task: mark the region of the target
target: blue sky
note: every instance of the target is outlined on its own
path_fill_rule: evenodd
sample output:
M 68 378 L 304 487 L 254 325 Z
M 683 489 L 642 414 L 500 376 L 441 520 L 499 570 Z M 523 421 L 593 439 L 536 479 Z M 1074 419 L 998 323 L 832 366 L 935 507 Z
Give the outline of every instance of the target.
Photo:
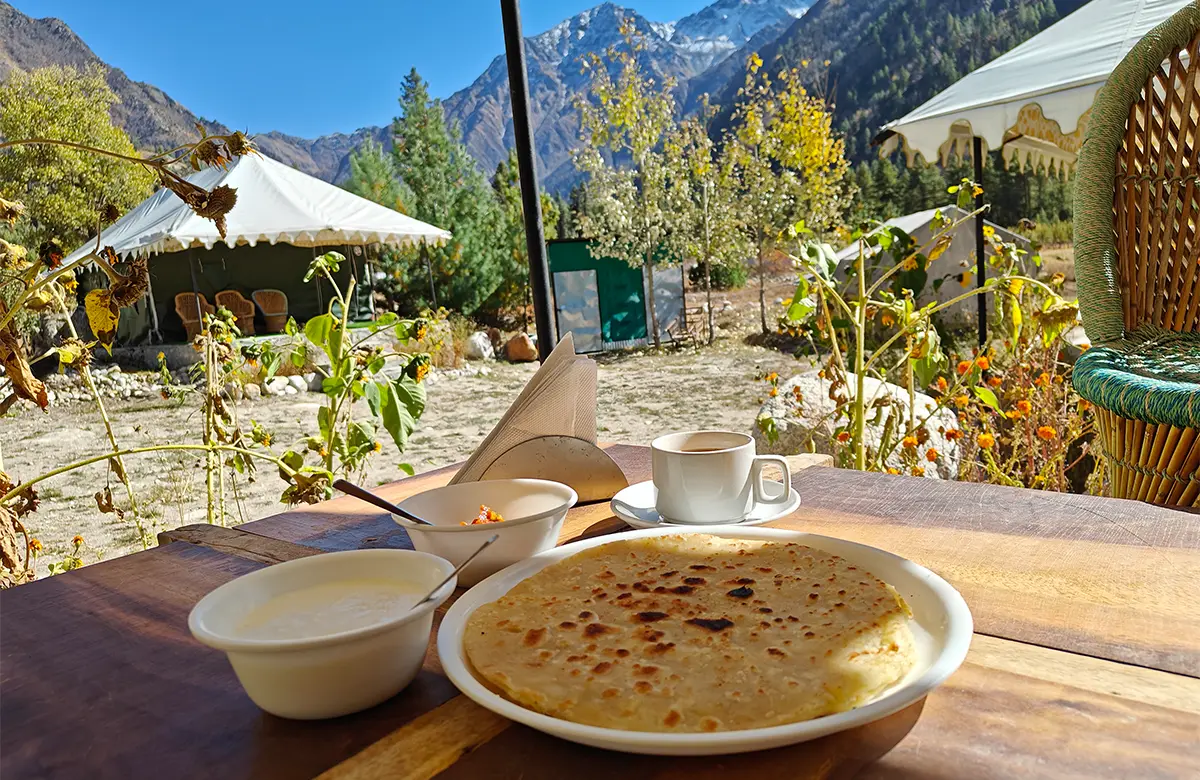
M 469 84 L 504 48 L 498 0 L 253 0 L 217 3 L 186 3 L 181 0 L 9 0 L 20 11 L 34 18 L 53 16 L 64 20 L 104 61 L 125 71 L 134 80 L 152 83 L 197 114 L 253 133 L 275 130 L 306 137 L 385 123 L 395 115 L 400 81 L 413 65 L 430 82 L 433 93 L 442 98 Z M 524 33 L 533 36 L 601 0 L 526 0 L 521 4 Z M 653 21 L 671 21 L 708 5 L 705 0 L 626 0 L 626 4 Z

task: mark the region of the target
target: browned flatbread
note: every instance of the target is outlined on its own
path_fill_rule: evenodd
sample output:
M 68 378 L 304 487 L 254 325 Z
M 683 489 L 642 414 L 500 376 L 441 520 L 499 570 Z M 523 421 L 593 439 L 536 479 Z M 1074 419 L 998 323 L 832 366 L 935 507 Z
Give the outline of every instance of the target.
M 463 646 L 476 673 L 515 702 L 545 714 L 585 724 L 634 731 L 695 732 L 747 729 L 796 722 L 857 707 L 902 678 L 914 666 L 915 653 L 907 605 L 889 585 L 838 556 L 798 544 L 725 539 L 701 533 L 624 540 L 585 550 L 526 579 L 499 600 L 479 607 L 468 619 Z

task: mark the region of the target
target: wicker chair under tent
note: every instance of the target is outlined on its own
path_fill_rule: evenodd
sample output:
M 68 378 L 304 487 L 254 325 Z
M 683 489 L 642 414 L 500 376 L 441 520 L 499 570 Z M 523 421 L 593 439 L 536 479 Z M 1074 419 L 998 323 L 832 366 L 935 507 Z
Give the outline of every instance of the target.
M 181 319 L 185 328 L 187 340 L 191 342 L 200 332 L 203 327 L 203 314 L 215 314 L 215 308 L 210 304 L 202 293 L 185 292 L 175 295 L 175 311 Z
M 225 290 L 214 294 L 216 304 L 229 310 L 235 317 L 237 327 L 243 336 L 254 335 L 255 306 L 252 302 L 246 299 L 237 290 Z
M 1200 116 L 1200 6 L 1191 2 L 1138 43 L 1113 72 L 1096 98 L 1077 166 L 1074 215 L 1076 273 L 1084 327 L 1093 345 L 1077 361 L 1072 379 L 1080 395 L 1097 406 L 1100 437 L 1109 463 L 1113 495 L 1162 505 L 1200 507 L 1200 224 L 1200 169 L 1197 165 Z
M 285 328 L 288 314 L 288 303 L 287 296 L 281 291 L 273 289 L 263 289 L 252 292 L 252 298 L 263 313 L 267 332 L 276 333 L 282 332 Z

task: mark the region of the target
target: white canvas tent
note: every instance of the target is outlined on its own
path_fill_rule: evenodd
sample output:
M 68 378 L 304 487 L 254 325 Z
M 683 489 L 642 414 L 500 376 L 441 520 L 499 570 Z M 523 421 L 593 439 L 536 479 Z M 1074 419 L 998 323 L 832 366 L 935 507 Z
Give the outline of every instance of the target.
M 900 145 L 911 158 L 918 152 L 929 162 L 970 154 L 973 137 L 981 138 L 985 150 L 1002 149 L 1006 159 L 1036 166 L 1046 164 L 1061 169 L 1073 167 L 1093 100 L 1110 73 L 1137 41 L 1183 6 L 1186 0 L 1094 0 L 1000 57 L 975 70 L 900 119 L 883 126 L 880 136 L 886 154 Z
M 928 268 L 928 282 L 917 298 L 918 305 L 925 305 L 934 301 L 945 302 L 964 293 L 964 285 L 970 285 L 973 273 L 974 225 L 970 222 L 963 222 L 949 233 L 951 244 Z M 934 215 L 940 211 L 943 217 L 952 223 L 961 220 L 969 213 L 952 204 L 938 209 L 928 209 L 888 220 L 885 224 L 902 230 L 915 240 L 918 247 L 926 245 L 944 226 L 935 230 L 933 224 Z M 943 321 L 952 321 L 957 325 L 969 325 L 974 316 L 975 306 L 969 301 L 963 301 L 948 308 L 940 315 Z M 1030 244 L 1029 239 L 985 220 L 985 225 L 990 226 L 1002 241 L 1015 244 L 1028 251 Z M 856 241 L 837 252 L 839 270 L 847 271 L 858 259 L 859 245 Z M 879 251 L 876 247 L 866 247 L 866 253 L 869 258 Z M 950 276 L 935 290 L 933 281 Z
M 147 307 L 135 306 L 131 316 L 121 318 L 128 330 L 117 338 L 161 337 L 160 311 L 169 330 L 183 327 L 174 321 L 172 297 L 179 292 L 196 291 L 210 296 L 221 289 L 236 289 L 248 295 L 254 288 L 282 289 L 288 296 L 290 309 L 302 317 L 322 311 L 330 290 L 321 291 L 321 279 L 302 286 L 303 271 L 319 246 L 335 248 L 348 255 L 350 269 L 343 271 L 364 281 L 366 256 L 358 247 L 378 244 L 398 247 L 446 242 L 452 234 L 360 197 L 265 156 L 249 155 L 235 159 L 226 169 L 206 168 L 187 179 L 208 191 L 223 184 L 237 189 L 237 203 L 227 216 L 226 236 L 221 238 L 213 221 L 200 217 L 168 188 L 160 189 L 100 234 L 99 245 L 111 246 L 121 258 L 151 256 Z M 69 255 L 68 262 L 84 256 L 98 245 L 95 238 Z
M 220 241 L 229 246 L 285 243 L 297 246 L 319 246 L 385 244 L 395 246 L 444 242 L 450 238 L 450 233 L 360 197 L 265 156 L 251 154 L 236 159 L 225 169 L 210 167 L 192 175 L 187 180 L 207 190 L 223 184 L 237 189 L 237 203 L 227 216 L 226 238 L 221 238 L 213 221 L 197 216 L 180 198 L 163 187 L 103 232 L 99 244 L 112 247 L 119 256 L 124 257 L 179 251 L 193 247 L 211 248 Z M 67 263 L 84 255 L 96 245 L 94 239 L 68 256 Z

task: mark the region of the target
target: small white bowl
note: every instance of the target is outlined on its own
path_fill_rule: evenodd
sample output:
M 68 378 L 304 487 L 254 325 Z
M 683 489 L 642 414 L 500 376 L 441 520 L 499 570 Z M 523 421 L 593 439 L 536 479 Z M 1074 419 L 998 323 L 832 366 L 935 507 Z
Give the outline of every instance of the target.
M 235 673 L 249 697 L 263 710 L 288 719 L 318 719 L 336 717 L 371 707 L 396 695 L 415 677 L 423 662 L 431 636 L 433 611 L 452 594 L 456 582 L 452 579 L 428 602 L 398 617 L 353 630 L 309 638 L 277 640 L 239 637 L 237 628 L 252 610 L 283 594 L 322 584 L 365 579 L 394 579 L 412 587 L 418 599 L 452 573 L 454 567 L 446 560 L 421 552 L 391 549 L 367 549 L 323 554 L 270 566 L 225 583 L 200 600 L 189 615 L 189 629 L 199 642 L 226 652 Z
M 578 496 L 570 486 L 551 481 L 535 479 L 507 479 L 456 484 L 428 490 L 400 502 L 400 507 L 430 522 L 434 526 L 425 526 L 398 519 L 398 523 L 406 529 L 416 549 L 443 557 L 457 566 L 494 534 L 500 538 L 457 575 L 460 586 L 471 586 L 501 569 L 555 546 L 567 511 L 576 503 Z M 505 518 L 503 522 L 477 525 L 461 525 L 477 516 L 481 505 L 487 505 Z

